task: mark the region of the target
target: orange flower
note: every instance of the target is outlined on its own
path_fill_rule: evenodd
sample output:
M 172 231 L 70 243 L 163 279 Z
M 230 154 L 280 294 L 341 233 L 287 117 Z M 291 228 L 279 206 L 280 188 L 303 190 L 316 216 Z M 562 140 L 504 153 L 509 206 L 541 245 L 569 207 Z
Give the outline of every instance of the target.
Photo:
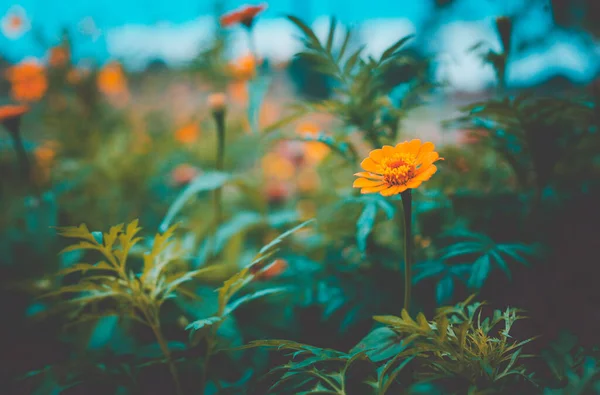
M 272 263 L 260 270 L 254 275 L 257 280 L 267 280 L 277 276 L 283 273 L 288 267 L 288 263 L 283 259 L 275 259 Z
M 264 174 L 269 178 L 280 181 L 285 181 L 289 180 L 294 177 L 295 171 L 295 167 L 293 163 L 288 159 L 274 152 L 269 152 L 262 158 L 261 162 Z
M 325 144 L 321 142 L 317 141 L 311 141 L 305 143 L 305 156 L 308 162 L 312 164 L 318 163 L 326 157 L 330 153 L 330 148 Z M 297 126 L 297 131 L 301 136 L 306 137 L 313 138 L 317 138 L 321 130 L 320 126 L 314 123 L 310 122 L 306 122 L 301 124 Z
M 226 109 L 227 101 L 227 96 L 223 93 L 217 92 L 219 93 L 213 93 L 208 96 L 208 104 L 210 109 L 214 112 L 221 112 L 225 110 Z
M 54 161 L 56 154 L 56 152 L 52 144 L 45 144 L 38 147 L 34 150 L 34 154 L 36 161 L 41 168 L 47 168 L 51 166 Z
M 249 54 L 237 58 L 234 62 L 229 63 L 228 67 L 230 72 L 234 78 L 241 80 L 248 80 L 254 78 L 256 74 L 256 70 L 257 66 L 262 62 L 259 58 L 258 62 L 253 55 Z
M 267 4 L 264 3 L 257 6 L 244 5 L 226 14 L 221 17 L 220 22 L 223 27 L 227 27 L 232 26 L 239 23 L 243 25 L 248 28 L 252 27 L 254 20 L 257 15 L 262 12 L 267 8 Z
M 22 115 L 29 111 L 29 107 L 24 105 L 5 105 L 0 107 L 0 123 L 4 125 L 10 133 L 17 133 L 19 128 L 20 119 Z
M 118 62 L 113 61 L 105 65 L 99 72 L 97 78 L 97 84 L 99 91 L 110 97 L 119 97 L 128 98 L 129 94 L 127 86 L 127 81 L 121 66 Z
M 188 183 L 193 179 L 199 174 L 199 170 L 195 167 L 191 165 L 187 164 L 181 164 L 174 169 L 171 174 L 171 179 L 172 183 L 178 186 L 184 185 Z
M 432 164 L 438 160 L 443 160 L 435 150 L 434 144 L 430 142 L 421 143 L 420 139 L 416 139 L 398 144 L 394 147 L 386 145 L 380 149 L 376 149 L 370 152 L 369 157 L 362 161 L 361 166 L 366 172 L 355 173 L 359 178 L 354 182 L 353 187 L 361 189 L 361 193 L 380 193 L 384 196 L 389 196 L 401 193 L 408 189 L 416 188 L 423 182 L 428 180 L 437 171 L 437 167 Z
M 193 122 L 189 124 L 178 129 L 175 133 L 175 139 L 183 144 L 189 144 L 193 143 L 198 140 L 200 130 L 197 123 Z
M 12 67 L 8 70 L 6 75 L 11 84 L 11 95 L 14 100 L 28 102 L 32 102 L 40 100 L 44 95 L 48 87 L 48 84 L 44 68 L 38 63 L 34 61 L 26 61 Z
M 48 63 L 51 67 L 58 68 L 65 66 L 70 60 L 70 56 L 68 48 L 61 46 L 55 46 L 50 49 L 48 57 Z
M 25 105 L 5 105 L 0 107 L 0 122 L 5 122 L 5 121 L 19 117 L 26 113 L 29 109 L 29 107 Z
M 246 105 L 248 98 L 248 89 L 247 85 L 245 81 L 239 81 L 237 82 L 233 82 L 228 85 L 228 93 L 232 100 L 236 104 L 242 106 Z

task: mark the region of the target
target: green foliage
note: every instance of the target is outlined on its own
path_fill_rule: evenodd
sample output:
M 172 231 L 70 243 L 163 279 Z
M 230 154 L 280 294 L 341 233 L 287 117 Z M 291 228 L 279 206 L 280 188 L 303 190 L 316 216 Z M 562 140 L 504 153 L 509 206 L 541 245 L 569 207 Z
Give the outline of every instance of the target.
M 397 85 L 386 80 L 387 73 L 402 66 L 406 76 L 404 82 L 410 81 L 417 76 L 412 71 L 418 68 L 402 49 L 412 36 L 403 37 L 386 49 L 378 59 L 371 57 L 363 58 L 364 46 L 351 51 L 352 32 L 351 28 L 345 34 L 342 46 L 336 51 L 333 46 L 338 22 L 332 17 L 326 42 L 322 44 L 312 29 L 301 20 L 293 16 L 288 16 L 289 20 L 297 26 L 303 34 L 302 41 L 305 47 L 297 56 L 304 59 L 318 71 L 334 79 L 337 83 L 335 97 L 318 103 L 299 105 L 307 111 L 325 112 L 334 115 L 348 125 L 365 133 L 365 137 L 375 146 L 380 146 L 379 137 L 396 138 L 398 130 L 398 122 L 407 108 L 396 108 L 387 96 Z M 417 89 L 422 87 L 417 84 Z
M 531 381 L 532 377 L 521 363 L 521 359 L 528 356 L 522 353 L 522 347 L 534 338 L 515 342 L 510 335 L 511 328 L 516 321 L 522 318 L 518 309 L 508 308 L 504 311 L 495 310 L 492 317 L 487 317 L 482 320 L 482 308 L 484 303 L 471 303 L 472 296 L 458 305 L 439 308 L 433 321 L 428 321 L 422 313 L 417 314 L 416 321 L 403 309 L 401 317 L 389 316 L 375 316 L 375 320 L 387 325 L 402 337 L 406 348 L 394 358 L 415 357 L 419 364 L 417 375 L 421 380 L 455 379 L 465 382 L 468 388 L 503 390 L 510 384 L 519 378 Z
M 100 260 L 94 263 L 77 263 L 60 271 L 59 276 L 78 274 L 79 279 L 75 284 L 63 286 L 58 290 L 45 294 L 44 297 L 66 297 L 65 303 L 73 309 L 77 322 L 96 318 L 106 315 L 115 315 L 133 319 L 152 327 L 159 324 L 159 310 L 164 301 L 176 296 L 178 292 L 186 292 L 180 286 L 200 276 L 212 268 L 205 268 L 189 271 L 176 266 L 176 262 L 182 258 L 184 253 L 179 242 L 171 240 L 176 227 L 174 225 L 162 234 L 156 234 L 151 245 L 151 249 L 143 254 L 143 264 L 141 272 L 135 273 L 128 264 L 130 253 L 143 238 L 136 236 L 141 229 L 138 225 L 138 221 L 134 220 L 126 226 L 122 224 L 111 227 L 108 233 L 90 232 L 85 224 L 75 227 L 59 227 L 59 235 L 80 241 L 63 249 L 62 253 L 80 250 L 96 251 L 101 254 Z
M 445 234 L 447 239 L 457 241 L 439 250 L 436 259 L 415 265 L 415 275 L 412 282 L 417 283 L 429 277 L 440 277 L 436 290 L 436 298 L 438 303 L 447 303 L 452 296 L 455 281 L 461 281 L 471 290 L 481 289 L 495 266 L 503 271 L 510 280 L 511 273 L 508 263 L 513 262 L 529 265 L 529 260 L 537 254 L 539 250 L 538 246 L 518 243 L 497 243 L 486 235 L 463 230 L 456 230 Z
M 600 143 L 597 135 L 594 114 L 598 106 L 591 100 L 545 97 L 537 98 L 527 94 L 520 94 L 513 98 L 493 99 L 488 101 L 471 104 L 462 109 L 465 115 L 449 123 L 459 127 L 477 130 L 485 130 L 486 134 L 477 135 L 500 153 L 511 166 L 522 187 L 532 185 L 540 189 L 548 184 L 552 178 L 559 175 L 563 178 L 579 176 L 591 172 L 578 157 L 574 157 L 576 151 L 580 158 L 583 151 L 592 155 L 592 149 L 596 149 Z

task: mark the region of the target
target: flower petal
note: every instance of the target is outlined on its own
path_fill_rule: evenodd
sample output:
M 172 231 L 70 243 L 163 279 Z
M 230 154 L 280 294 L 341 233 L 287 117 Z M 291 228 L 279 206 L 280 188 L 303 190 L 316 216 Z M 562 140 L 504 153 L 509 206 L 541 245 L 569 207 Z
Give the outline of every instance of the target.
M 419 152 L 420 148 L 422 144 L 420 139 L 412 139 L 406 146 L 406 152 L 414 154 L 416 157 Z
M 361 189 L 361 194 L 374 193 L 379 192 L 384 189 L 388 187 L 388 185 L 386 184 L 381 185 L 376 187 L 366 187 Z
M 415 178 L 422 181 L 426 181 L 430 179 L 432 175 L 436 173 L 437 169 L 438 168 L 434 165 L 432 165 L 430 166 L 422 172 L 416 177 Z
M 354 176 L 373 179 L 383 179 L 383 176 L 376 174 L 368 172 L 357 172 L 359 173 L 355 173 Z
M 406 183 L 406 187 L 409 188 L 413 189 L 418 187 L 424 181 L 417 177 L 410 180 Z
M 385 157 L 388 157 L 393 155 L 394 153 L 394 147 L 389 145 L 384 145 L 382 148 L 382 152 Z
M 433 143 L 429 142 L 424 142 L 421 146 L 417 155 L 417 161 L 421 161 L 424 155 L 433 151 L 434 151 L 435 147 Z
M 439 160 L 439 154 L 436 152 L 432 152 L 425 154 L 422 158 L 422 160 L 419 168 L 416 173 L 417 175 L 421 173 L 432 165 L 435 161 Z
M 406 147 L 407 147 L 409 142 L 408 141 L 404 141 L 406 142 L 398 143 L 395 147 L 395 152 L 398 153 L 406 152 Z
M 390 188 L 382 190 L 380 193 L 384 196 L 390 196 L 395 195 L 405 190 L 407 188 L 403 185 L 394 185 L 396 186 L 391 186 Z
M 374 161 L 378 163 L 380 163 L 384 157 L 382 149 L 374 149 L 376 150 L 372 150 L 369 154 L 369 157 Z
M 370 157 L 365 159 L 361 162 L 361 166 L 364 170 L 372 172 L 377 172 L 378 165 L 377 167 L 377 165 Z
M 358 187 L 374 187 L 382 185 L 384 183 L 382 180 L 372 181 L 374 180 L 369 180 L 365 178 L 359 178 L 354 181 L 353 186 L 353 187 L 357 188 Z

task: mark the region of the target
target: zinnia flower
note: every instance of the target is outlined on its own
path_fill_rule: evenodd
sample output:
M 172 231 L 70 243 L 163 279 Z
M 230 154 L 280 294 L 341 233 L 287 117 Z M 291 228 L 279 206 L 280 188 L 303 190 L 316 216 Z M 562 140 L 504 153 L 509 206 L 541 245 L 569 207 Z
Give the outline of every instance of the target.
M 220 93 L 213 93 L 208 96 L 208 105 L 210 109 L 214 112 L 221 112 L 225 111 L 227 104 L 227 96 L 223 93 L 218 92 Z
M 191 165 L 187 164 L 181 164 L 174 169 L 171 173 L 171 179 L 172 183 L 176 186 L 182 186 L 187 184 L 200 174 L 199 169 Z
M 44 95 L 48 87 L 48 83 L 43 66 L 35 61 L 25 61 L 12 67 L 8 70 L 6 75 L 11 84 L 11 95 L 14 100 L 28 102 L 32 102 L 40 100 Z
M 248 28 L 252 27 L 254 20 L 256 16 L 267 8 L 267 4 L 261 4 L 256 6 L 244 5 L 226 14 L 221 17 L 220 22 L 223 27 L 227 27 L 232 26 L 239 23 L 243 25 Z
M 366 171 L 354 174 L 359 177 L 354 183 L 352 187 L 361 188 L 361 193 L 380 193 L 384 196 L 389 196 L 401 193 L 408 189 L 417 188 L 421 183 L 430 179 L 438 169 L 433 163 L 439 160 L 443 160 L 435 150 L 434 144 L 430 142 L 421 143 L 419 139 L 398 143 L 395 147 L 385 145 L 380 149 L 376 149 L 370 152 L 369 157 L 362 161 L 361 166 Z

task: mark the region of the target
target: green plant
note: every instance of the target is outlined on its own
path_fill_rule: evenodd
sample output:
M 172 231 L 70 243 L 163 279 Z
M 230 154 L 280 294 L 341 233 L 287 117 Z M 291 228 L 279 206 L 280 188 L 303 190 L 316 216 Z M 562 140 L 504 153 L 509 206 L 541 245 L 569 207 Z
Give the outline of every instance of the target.
M 79 240 L 79 242 L 65 248 L 62 253 L 80 250 L 89 250 L 99 252 L 103 258 L 95 263 L 78 263 L 59 272 L 60 277 L 77 274 L 79 278 L 75 284 L 65 285 L 55 291 L 45 294 L 44 297 L 67 297 L 63 302 L 70 308 L 70 312 L 75 322 L 98 319 L 103 316 L 112 315 L 132 319 L 147 326 L 152 330 L 169 366 L 178 394 L 182 393 L 175 365 L 161 329 L 161 324 L 159 316 L 160 308 L 167 299 L 175 297 L 179 293 L 187 293 L 181 285 L 209 271 L 210 267 L 191 271 L 183 270 L 177 264 L 185 252 L 180 243 L 171 239 L 176 226 L 172 226 L 162 234 L 158 234 L 154 237 L 151 248 L 143 256 L 143 266 L 140 273 L 135 273 L 128 264 L 130 253 L 143 238 L 136 236 L 141 229 L 138 225 L 138 221 L 134 220 L 125 227 L 123 224 L 111 227 L 108 233 L 90 232 L 84 224 L 76 227 L 59 227 L 59 234 L 65 237 Z
M 375 316 L 375 320 L 386 325 L 401 337 L 405 348 L 393 358 L 402 358 L 415 357 L 419 366 L 416 374 L 419 380 L 457 379 L 466 383 L 468 387 L 480 389 L 493 389 L 500 391 L 517 377 L 532 382 L 532 376 L 521 363 L 521 359 L 529 356 L 522 354 L 522 347 L 534 338 L 521 341 L 512 340 L 510 331 L 514 323 L 523 317 L 519 315 L 520 310 L 508 308 L 504 311 L 495 310 L 493 316 L 482 319 L 482 308 L 484 303 L 475 302 L 471 304 L 474 294 L 463 302 L 453 306 L 439 308 L 433 321 L 428 321 L 422 313 L 417 314 L 416 321 L 403 309 L 401 317 L 391 316 Z

